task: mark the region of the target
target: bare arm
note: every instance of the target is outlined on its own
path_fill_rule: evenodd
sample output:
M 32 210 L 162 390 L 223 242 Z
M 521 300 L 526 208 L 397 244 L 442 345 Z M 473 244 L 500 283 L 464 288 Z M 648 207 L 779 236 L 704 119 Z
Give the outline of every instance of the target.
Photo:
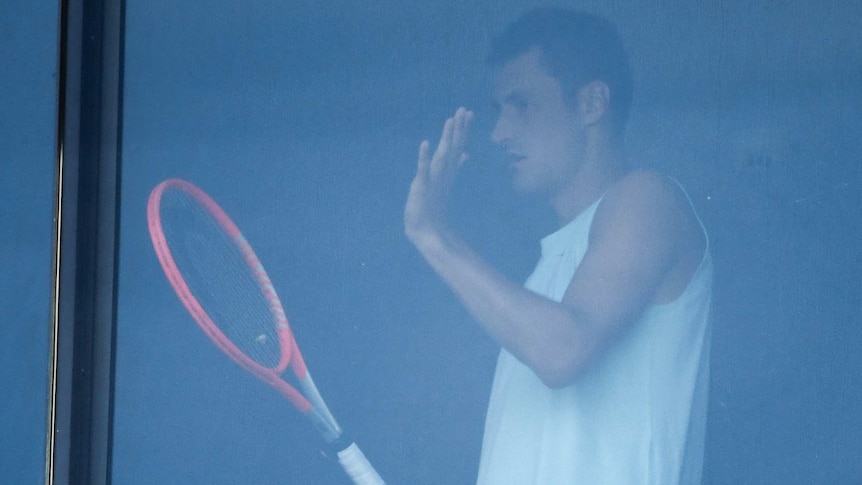
M 433 156 L 429 153 L 427 141 L 421 146 L 417 175 L 413 182 L 405 211 L 405 227 L 407 235 L 431 267 L 453 291 L 480 325 L 499 343 L 532 369 L 550 388 L 568 385 L 613 339 L 621 329 L 638 317 L 655 298 L 671 269 L 677 265 L 685 239 L 677 236 L 690 221 L 682 215 L 680 198 L 671 182 L 652 174 L 638 173 L 626 177 L 609 191 L 595 216 L 588 250 L 561 303 L 556 302 L 531 292 L 508 280 L 488 265 L 446 226 L 444 214 L 449 189 L 459 166 L 464 161 L 463 146 L 471 115 L 461 109 L 446 124 L 441 140 Z

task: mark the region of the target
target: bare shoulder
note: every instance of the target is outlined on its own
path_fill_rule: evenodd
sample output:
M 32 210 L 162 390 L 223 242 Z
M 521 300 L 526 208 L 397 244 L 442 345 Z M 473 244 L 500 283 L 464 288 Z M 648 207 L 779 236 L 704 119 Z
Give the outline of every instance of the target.
M 670 224 L 679 229 L 678 225 L 697 221 L 687 197 L 680 186 L 670 178 L 657 172 L 645 170 L 634 170 L 618 180 L 610 187 L 597 212 L 596 220 L 600 225 L 617 221 L 624 221 L 630 223 L 650 223 L 663 225 Z
M 609 189 L 596 212 L 590 235 L 591 245 L 617 247 L 642 260 L 650 260 L 662 277 L 656 295 L 659 300 L 667 300 L 683 289 L 698 266 L 706 248 L 705 234 L 688 198 L 680 185 L 671 178 L 653 171 L 635 170 L 622 177 Z
M 687 199 L 680 186 L 670 178 L 655 171 L 643 170 L 633 170 L 621 178 L 608 190 L 607 199 L 610 205 L 645 206 L 657 211 L 664 209 L 690 209 Z

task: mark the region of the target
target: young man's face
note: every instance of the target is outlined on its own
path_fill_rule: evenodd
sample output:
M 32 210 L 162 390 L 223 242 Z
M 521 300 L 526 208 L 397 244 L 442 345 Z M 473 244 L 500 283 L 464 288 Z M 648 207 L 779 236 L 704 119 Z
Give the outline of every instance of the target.
M 565 100 L 559 81 L 547 72 L 541 61 L 541 52 L 537 47 L 505 63 L 499 72 L 493 98 L 500 111 L 491 136 L 493 142 L 502 146 L 508 153 L 513 171 L 515 188 L 520 191 L 545 193 L 550 196 L 562 188 L 577 170 L 581 162 L 584 143 L 584 125 L 574 104 Z

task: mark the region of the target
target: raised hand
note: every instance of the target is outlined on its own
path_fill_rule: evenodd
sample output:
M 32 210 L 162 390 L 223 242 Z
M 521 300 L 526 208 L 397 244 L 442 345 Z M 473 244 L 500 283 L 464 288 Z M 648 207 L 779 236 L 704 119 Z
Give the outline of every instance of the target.
M 452 186 L 457 172 L 468 157 L 464 150 L 467 137 L 473 116 L 472 112 L 460 107 L 452 117 L 446 120 L 438 145 L 432 157 L 428 140 L 420 143 L 417 172 L 411 184 L 404 215 L 405 233 L 414 244 L 420 244 L 424 238 L 438 234 L 446 227 L 446 210 Z

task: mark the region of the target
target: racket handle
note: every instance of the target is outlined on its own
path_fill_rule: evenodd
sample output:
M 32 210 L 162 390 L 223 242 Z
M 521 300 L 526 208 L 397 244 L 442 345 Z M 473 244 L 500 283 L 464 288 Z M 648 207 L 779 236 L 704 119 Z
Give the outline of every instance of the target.
M 385 483 L 355 443 L 351 443 L 348 447 L 338 453 L 339 462 L 347 474 L 353 481 L 357 485 L 385 485 Z

